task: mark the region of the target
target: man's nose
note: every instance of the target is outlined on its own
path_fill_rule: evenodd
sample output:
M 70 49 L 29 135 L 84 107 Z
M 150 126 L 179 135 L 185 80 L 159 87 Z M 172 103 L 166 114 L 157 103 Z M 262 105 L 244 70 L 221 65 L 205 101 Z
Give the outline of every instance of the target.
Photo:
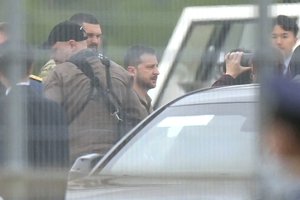
M 279 45 L 282 43 L 282 39 L 279 37 L 277 38 L 276 39 L 276 44 Z
M 100 38 L 96 37 L 97 36 L 93 36 L 92 38 L 91 36 L 91 41 L 94 45 L 95 44 L 99 45 L 100 43 Z
M 160 73 L 158 67 L 155 67 L 154 69 L 154 73 L 155 75 L 159 75 Z

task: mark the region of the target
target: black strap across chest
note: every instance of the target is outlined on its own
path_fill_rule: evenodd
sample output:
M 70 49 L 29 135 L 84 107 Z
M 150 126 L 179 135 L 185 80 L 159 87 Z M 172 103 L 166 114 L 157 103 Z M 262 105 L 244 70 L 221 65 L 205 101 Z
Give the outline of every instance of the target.
M 105 57 L 101 54 L 97 55 L 94 52 L 90 51 L 85 51 L 77 54 L 69 59 L 68 62 L 70 62 L 77 66 L 77 68 L 81 70 L 90 80 L 91 85 L 88 97 L 87 98 L 84 103 L 80 106 L 72 116 L 72 119 L 68 119 L 70 124 L 83 110 L 91 98 L 92 98 L 94 89 L 98 92 L 98 94 L 102 96 L 105 103 L 107 107 L 111 114 L 112 115 L 120 122 L 122 121 L 121 116 L 120 102 L 118 100 L 114 92 L 113 92 L 111 80 L 110 69 L 110 60 Z M 97 56 L 100 60 L 105 67 L 106 75 L 106 80 L 107 86 L 105 87 L 102 85 L 98 77 L 96 76 L 95 75 L 92 67 L 88 61 L 87 58 L 91 57 L 92 56 Z

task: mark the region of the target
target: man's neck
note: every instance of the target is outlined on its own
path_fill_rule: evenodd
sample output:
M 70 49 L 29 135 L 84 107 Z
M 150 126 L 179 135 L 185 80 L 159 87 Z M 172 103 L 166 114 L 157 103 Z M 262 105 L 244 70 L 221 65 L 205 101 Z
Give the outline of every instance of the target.
M 134 83 L 133 88 L 137 94 L 141 97 L 146 100 L 146 96 L 149 94 L 147 94 L 148 90 L 145 89 L 140 87 L 135 84 Z

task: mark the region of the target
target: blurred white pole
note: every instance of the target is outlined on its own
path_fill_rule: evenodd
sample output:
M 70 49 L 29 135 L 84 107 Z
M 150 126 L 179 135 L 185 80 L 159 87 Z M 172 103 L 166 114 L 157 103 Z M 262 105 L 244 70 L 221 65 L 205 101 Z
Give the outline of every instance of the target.
M 258 0 L 258 12 L 259 16 L 258 25 L 258 32 L 257 39 L 258 45 L 257 43 L 258 50 L 260 50 L 263 55 L 262 56 L 260 60 L 260 65 L 258 66 L 262 66 L 264 67 L 258 69 L 261 76 L 259 76 L 260 80 L 258 81 L 263 81 L 264 77 L 268 76 L 271 69 L 271 68 L 266 67 L 268 66 L 268 59 L 270 55 L 270 46 L 272 25 L 271 16 L 271 11 L 270 6 L 273 2 L 270 0 Z
M 265 123 L 269 116 L 269 112 L 271 108 L 269 103 L 266 100 L 266 95 L 268 95 L 268 91 L 265 91 L 264 83 L 274 75 L 274 67 L 270 61 L 274 55 L 271 54 L 271 40 L 272 22 L 270 5 L 272 4 L 272 0 L 258 0 L 258 9 L 259 18 L 258 22 L 257 49 L 260 53 L 259 66 L 258 71 L 259 77 L 258 75 L 258 80 L 261 85 L 260 96 L 260 119 L 261 127 Z
M 274 73 L 273 68 L 270 64 L 270 58 L 272 58 L 271 52 L 271 36 L 272 26 L 271 9 L 270 7 L 273 1 L 269 0 L 258 0 L 258 10 L 259 18 L 258 22 L 257 49 L 261 54 L 259 61 L 260 68 L 257 69 L 259 74 L 258 81 L 261 85 L 260 94 L 260 101 L 259 116 L 258 116 L 260 124 L 260 135 L 258 135 L 259 145 L 258 149 L 260 157 L 257 165 L 259 172 L 259 178 L 260 184 L 258 184 L 259 189 L 262 200 L 263 199 L 267 198 L 269 192 L 262 177 L 264 176 L 261 164 L 264 158 L 262 157 L 264 149 L 262 148 L 266 145 L 263 144 L 262 135 L 263 126 L 270 116 L 269 114 L 271 108 L 270 104 L 266 101 L 266 97 L 268 93 L 264 86 L 265 81 L 270 78 Z
M 26 186 L 29 183 L 26 181 L 27 161 L 27 153 L 26 140 L 27 134 L 24 125 L 25 121 L 23 117 L 25 113 L 22 113 L 23 109 L 20 104 L 21 98 L 15 98 L 10 104 L 8 113 L 1 113 L 2 115 L 6 115 L 9 120 L 9 131 L 5 135 L 4 141 L 5 147 L 4 152 L 5 160 L 3 161 L 5 164 L 1 176 L 5 180 L 1 180 L 1 189 L 5 188 L 5 196 L 8 196 L 11 200 L 24 199 L 28 199 L 27 197 L 28 191 L 26 191 Z M 6 20 L 9 24 L 11 30 L 9 37 L 12 42 L 11 48 L 14 50 L 14 62 L 11 68 L 10 78 L 13 80 L 17 80 L 21 76 L 20 67 L 15 67 L 20 65 L 19 53 L 17 52 L 20 50 L 18 41 L 24 40 L 25 31 L 24 26 L 26 21 L 24 13 L 25 1 L 19 0 L 7 0 L 0 6 L 5 6 L 7 11 L 6 15 L 7 19 Z

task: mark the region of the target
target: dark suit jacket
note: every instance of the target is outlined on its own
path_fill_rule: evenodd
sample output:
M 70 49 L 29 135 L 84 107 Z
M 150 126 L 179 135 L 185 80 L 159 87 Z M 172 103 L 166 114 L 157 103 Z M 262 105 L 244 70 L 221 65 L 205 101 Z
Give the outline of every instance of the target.
M 5 158 L 4 153 L 7 143 L 6 139 L 8 134 L 12 133 L 8 125 L 10 121 L 7 116 L 10 111 L 8 106 L 11 104 L 12 100 L 18 98 L 20 101 L 20 107 L 24 114 L 23 122 L 25 126 L 24 131 L 25 129 L 24 135 L 27 131 L 27 153 L 29 168 L 35 170 L 46 170 L 50 173 L 51 170 L 65 172 L 65 184 L 67 179 L 67 171 L 69 168 L 69 149 L 68 130 L 64 114 L 62 108 L 56 103 L 45 98 L 38 94 L 28 86 L 14 86 L 7 96 L 0 98 L 0 136 L 1 134 L 0 142 L 0 166 L 4 164 Z M 38 195 L 32 195 L 37 197 L 41 193 L 49 197 L 44 199 L 63 199 L 62 194 L 54 197 L 50 195 L 56 195 L 52 187 L 51 192 L 42 187 L 37 189 L 36 185 L 32 184 L 30 193 L 33 194 L 38 193 Z M 64 192 L 66 184 L 64 185 L 60 185 L 58 189 L 60 192 Z
M 43 91 L 43 84 L 39 81 L 32 79 L 30 79 L 30 87 L 34 90 L 38 92 L 38 94 L 42 95 Z
M 28 80 L 30 81 L 30 85 L 31 89 L 32 89 L 38 93 L 36 94 L 42 95 L 43 93 L 43 86 L 42 82 L 37 80 L 32 79 Z M 5 87 L 1 82 L 0 84 L 0 97 L 5 95 L 6 88 Z
M 289 62 L 287 78 L 294 78 L 295 76 L 300 74 L 300 46 L 298 46 L 294 51 L 291 58 L 290 62 Z

